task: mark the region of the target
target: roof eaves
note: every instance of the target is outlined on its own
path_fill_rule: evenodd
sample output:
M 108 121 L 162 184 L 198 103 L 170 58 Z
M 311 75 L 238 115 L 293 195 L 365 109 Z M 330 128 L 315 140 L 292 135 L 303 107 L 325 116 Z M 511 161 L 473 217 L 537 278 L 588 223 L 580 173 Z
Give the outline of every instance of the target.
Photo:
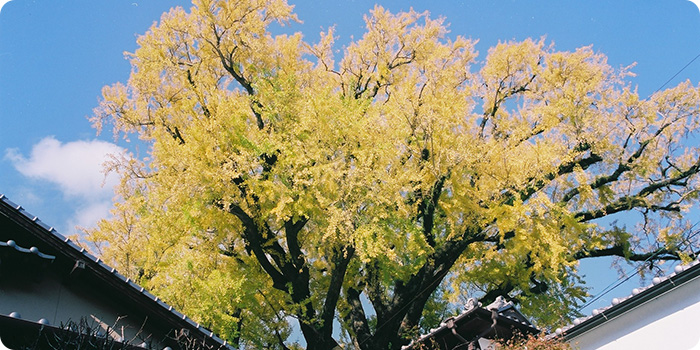
M 434 328 L 429 330 L 429 333 L 422 335 L 407 345 L 401 347 L 405 350 L 412 349 L 419 344 L 421 344 L 436 336 L 441 332 L 450 330 L 450 325 L 456 325 L 466 318 L 472 317 L 472 314 L 481 315 L 481 317 L 491 318 L 491 311 L 479 306 L 482 304 L 473 299 L 468 302 L 463 312 L 455 316 L 449 317 L 440 323 L 439 327 Z M 512 309 L 519 313 L 520 312 L 510 303 L 497 309 L 498 314 L 497 323 L 505 322 L 511 326 L 521 327 L 524 331 L 536 334 L 540 332 L 538 329 L 528 322 L 524 322 L 501 313 L 501 312 Z
M 662 295 L 699 277 L 700 277 L 700 261 L 696 260 L 686 265 L 679 265 L 674 268 L 674 272 L 666 276 L 653 278 L 652 284 L 645 287 L 634 288 L 631 294 L 625 297 L 613 299 L 611 305 L 593 310 L 590 316 L 575 319 L 572 325 L 557 329 L 554 336 L 562 336 L 567 340 L 571 339 L 603 324 L 608 321 L 617 317 Z

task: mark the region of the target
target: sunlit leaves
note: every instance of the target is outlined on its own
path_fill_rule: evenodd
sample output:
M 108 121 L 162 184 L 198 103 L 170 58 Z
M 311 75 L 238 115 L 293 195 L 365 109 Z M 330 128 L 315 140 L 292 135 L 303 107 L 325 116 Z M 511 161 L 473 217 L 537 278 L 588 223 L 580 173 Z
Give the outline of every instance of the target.
M 586 292 L 576 271 L 577 260 L 613 247 L 616 255 L 632 259 L 634 252 L 667 249 L 683 260 L 694 254 L 690 227 L 682 214 L 697 202 L 700 165 L 696 136 L 700 115 L 700 92 L 688 82 L 642 99 L 628 83 L 629 69 L 609 67 L 605 56 L 588 47 L 561 53 L 543 39 L 500 43 L 478 62 L 473 40 L 448 34 L 444 21 L 416 11 L 394 14 L 377 5 L 366 18 L 366 34 L 339 51 L 331 29 L 321 34 L 319 43 L 306 43 L 300 33 L 273 35 L 267 26 L 298 20 L 284 1 L 201 1 L 189 10 L 173 9 L 138 40 L 139 48 L 131 55 L 132 73 L 128 83 L 105 87 L 93 120 L 98 129 L 109 123 L 117 134 L 135 134 L 151 147 L 147 159 L 118 161 L 111 167 L 124 176 L 113 218 L 90 232 L 106 259 L 226 337 L 259 347 L 280 345 L 286 337 L 290 315 L 306 328 L 309 345 L 318 340 L 315 334 L 330 334 L 336 313 L 351 338 L 371 328 L 352 292 L 361 292 L 375 308 L 377 326 L 362 344 L 405 344 L 418 328 L 423 308 L 444 308 L 446 301 L 496 292 L 508 293 L 544 325 L 571 315 Z M 632 225 L 607 227 L 599 219 L 636 210 L 643 221 L 638 230 Z M 422 290 L 433 296 L 418 304 Z M 394 339 L 379 333 L 391 328 Z

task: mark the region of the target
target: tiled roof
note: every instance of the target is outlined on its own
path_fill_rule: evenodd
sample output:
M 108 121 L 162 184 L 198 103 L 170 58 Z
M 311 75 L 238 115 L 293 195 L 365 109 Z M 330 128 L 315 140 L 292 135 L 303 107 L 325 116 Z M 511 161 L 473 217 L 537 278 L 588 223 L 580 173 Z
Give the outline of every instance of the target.
M 483 325 L 479 325 L 479 329 L 472 329 L 478 337 L 485 337 L 487 332 L 492 331 L 491 326 L 492 311 L 496 312 L 498 325 L 510 328 L 516 328 L 523 333 L 537 334 L 540 331 L 532 325 L 515 307 L 512 302 L 506 302 L 501 296 L 495 302 L 483 308 L 476 299 L 470 298 L 461 314 L 448 318 L 440 323 L 439 327 L 431 329 L 429 333 L 421 336 L 416 340 L 407 345 L 402 347 L 402 349 L 420 349 L 420 344 L 428 342 L 431 338 L 435 339 L 444 335 L 453 334 L 453 330 L 463 329 L 467 322 L 475 318 L 483 318 L 488 321 Z M 462 327 L 458 326 L 462 323 Z M 473 339 L 465 339 L 470 341 Z
M 570 339 L 604 323 L 611 319 L 616 317 L 682 285 L 700 276 L 700 261 L 696 260 L 686 265 L 678 265 L 674 267 L 674 272 L 666 276 L 653 278 L 650 285 L 634 288 L 629 295 L 622 297 L 613 299 L 611 305 L 592 310 L 591 315 L 575 319 L 572 324 L 557 329 L 553 336 L 563 336 L 567 339 Z
M 54 227 L 48 225 L 35 216 L 26 211 L 23 207 L 14 203 L 7 198 L 4 194 L 0 194 L 0 203 L 8 207 L 13 209 L 16 214 L 19 214 L 29 220 L 51 237 L 61 242 L 66 249 L 76 252 L 92 265 L 97 265 L 104 273 L 99 274 L 104 279 L 111 279 L 108 282 L 116 283 L 124 286 L 127 292 L 136 293 L 151 300 L 152 305 L 159 307 L 176 318 L 186 322 L 192 329 L 197 331 L 203 336 L 212 340 L 222 348 L 233 349 L 233 347 L 212 332 L 185 315 L 179 312 L 156 296 L 150 293 L 132 280 L 122 275 L 114 268 L 107 265 L 99 258 L 89 253 L 85 248 L 81 247 L 70 239 L 57 232 Z M 0 247 L 11 247 L 22 253 L 35 254 L 43 259 L 54 260 L 55 256 L 41 253 L 35 246 L 28 249 L 17 246 L 14 241 L 10 241 L 4 242 L 0 242 Z M 63 250 L 62 253 L 70 253 Z

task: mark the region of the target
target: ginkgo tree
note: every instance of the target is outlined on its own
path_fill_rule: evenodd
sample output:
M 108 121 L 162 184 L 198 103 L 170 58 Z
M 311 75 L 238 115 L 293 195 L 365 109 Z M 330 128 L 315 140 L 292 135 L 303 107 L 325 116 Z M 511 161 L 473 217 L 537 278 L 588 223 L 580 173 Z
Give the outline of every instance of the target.
M 443 21 L 415 11 L 393 14 L 378 6 L 366 17 L 366 34 L 338 51 L 332 29 L 322 33 L 318 42 L 309 43 L 299 34 L 276 34 L 279 26 L 298 20 L 285 0 L 195 0 L 192 9 L 174 8 L 138 40 L 138 50 L 128 55 L 133 69 L 128 82 L 104 87 L 102 100 L 92 119 L 96 128 L 112 127 L 116 135 L 136 136 L 150 148 L 147 156 L 117 159 L 109 165 L 122 179 L 112 216 L 87 233 L 107 261 L 239 347 L 251 348 L 287 348 L 292 325 L 299 328 L 308 349 L 398 349 L 439 320 L 449 307 L 470 296 L 486 302 L 504 294 L 545 327 L 573 315 L 587 293 L 576 267 L 581 259 L 613 255 L 634 262 L 696 258 L 691 223 L 683 216 L 696 204 L 700 158 L 696 140 L 700 118 L 700 89 L 687 82 L 642 99 L 628 81 L 629 68 L 611 68 L 603 55 L 586 46 L 569 53 L 558 51 L 544 40 L 500 43 L 478 61 L 473 40 L 448 35 Z

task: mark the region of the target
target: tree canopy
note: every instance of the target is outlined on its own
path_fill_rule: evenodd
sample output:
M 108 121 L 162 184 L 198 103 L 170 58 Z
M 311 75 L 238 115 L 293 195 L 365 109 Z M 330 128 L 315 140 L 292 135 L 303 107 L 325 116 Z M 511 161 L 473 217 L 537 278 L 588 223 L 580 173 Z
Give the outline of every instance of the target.
M 150 148 L 147 156 L 115 159 L 110 168 L 123 176 L 112 217 L 88 232 L 105 260 L 236 345 L 251 348 L 287 348 L 292 324 L 297 324 L 309 349 L 330 349 L 338 345 L 363 349 L 398 349 L 433 325 L 469 296 L 489 302 L 501 293 L 517 303 L 543 327 L 574 315 L 587 291 L 577 271 L 579 259 L 613 255 L 632 261 L 695 258 L 690 225 L 683 215 L 696 203 L 700 163 L 697 136 L 700 113 L 700 89 L 687 82 L 642 99 L 629 82 L 630 69 L 608 66 L 605 56 L 586 46 L 571 52 L 558 51 L 543 39 L 499 43 L 479 60 L 472 40 L 447 35 L 444 21 L 416 11 L 393 14 L 377 5 L 366 18 L 366 34 L 337 51 L 332 28 L 322 33 L 317 43 L 307 43 L 300 33 L 282 35 L 284 25 L 298 20 L 285 0 L 195 1 L 191 9 L 174 8 L 138 40 L 139 49 L 128 55 L 133 68 L 128 82 L 104 87 L 102 100 L 92 119 L 96 127 L 111 126 L 116 135 L 135 135 Z

